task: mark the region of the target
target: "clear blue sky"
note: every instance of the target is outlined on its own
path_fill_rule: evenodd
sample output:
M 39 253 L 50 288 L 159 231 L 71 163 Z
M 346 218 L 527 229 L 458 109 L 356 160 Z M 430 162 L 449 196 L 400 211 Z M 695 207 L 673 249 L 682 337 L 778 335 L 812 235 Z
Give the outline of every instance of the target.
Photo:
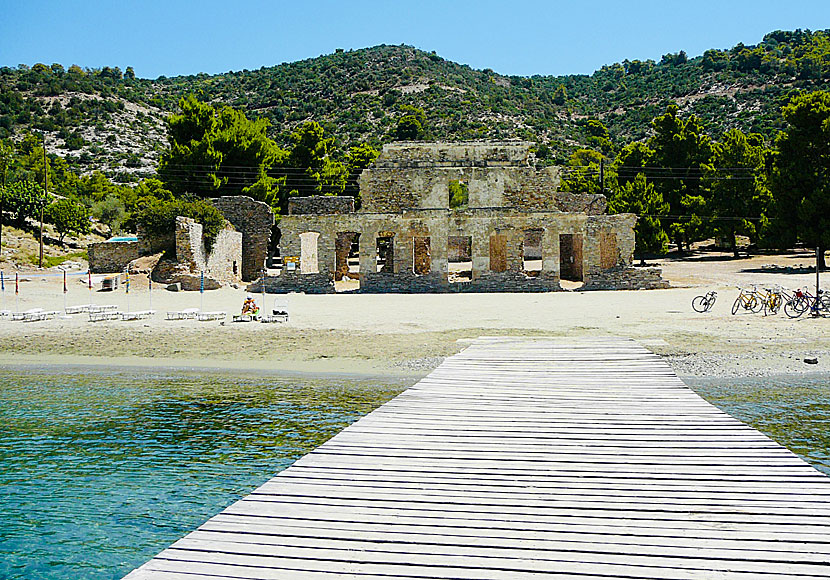
M 830 0 L 736 0 L 682 2 L 645 0 L 576 2 L 534 0 L 414 1 L 323 0 L 251 2 L 205 0 L 198 2 L 139 0 L 134 2 L 69 0 L 0 0 L 0 66 L 38 63 L 89 66 L 133 66 L 138 76 L 151 77 L 259 68 L 331 53 L 337 48 L 352 49 L 384 44 L 406 44 L 437 53 L 446 59 L 511 75 L 591 73 L 603 65 L 627 59 L 659 59 L 663 54 L 683 50 L 695 57 L 708 48 L 728 48 L 739 42 L 755 45 L 765 33 L 778 29 L 810 28 L 814 30 L 830 28 Z

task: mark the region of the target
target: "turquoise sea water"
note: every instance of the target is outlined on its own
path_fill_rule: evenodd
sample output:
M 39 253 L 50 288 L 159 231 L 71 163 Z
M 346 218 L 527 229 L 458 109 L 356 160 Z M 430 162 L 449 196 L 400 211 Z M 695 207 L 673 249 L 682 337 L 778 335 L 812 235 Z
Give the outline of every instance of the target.
M 733 416 L 757 429 L 801 456 L 822 472 L 830 474 L 830 375 L 782 375 L 765 378 L 684 379 L 686 383 L 707 400 Z
M 118 371 L 71 372 L 57 369 L 52 372 L 0 370 L 0 580 L 118 579 L 345 427 L 400 392 L 407 383 L 372 380 L 324 379 L 186 372 Z M 687 380 L 706 399 L 804 456 L 818 468 L 830 474 L 830 377 L 776 377 L 769 379 Z
M 237 376 L 213 373 L 125 371 L 107 372 L 28 372 L 0 370 L 0 578 L 6 580 L 118 579 L 222 509 L 405 388 L 406 384 L 382 381 Z

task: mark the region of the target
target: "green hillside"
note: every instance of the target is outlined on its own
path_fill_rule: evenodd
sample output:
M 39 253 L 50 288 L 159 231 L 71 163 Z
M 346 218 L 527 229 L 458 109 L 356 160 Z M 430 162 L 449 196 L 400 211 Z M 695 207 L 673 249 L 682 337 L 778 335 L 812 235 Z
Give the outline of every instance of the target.
M 679 104 L 681 115 L 696 114 L 713 138 L 733 127 L 771 137 L 782 127 L 781 107 L 794 92 L 823 90 L 830 78 L 830 31 L 802 31 L 769 33 L 758 45 L 709 50 L 702 56 L 690 58 L 683 52 L 665 55 L 660 62 L 628 60 L 603 67 L 591 75 L 517 77 L 500 75 L 488 69 L 476 70 L 408 46 L 382 46 L 333 54 L 278 66 L 213 75 L 202 74 L 151 80 L 136 78 L 131 68 L 85 69 L 44 64 L 0 68 L 0 138 L 18 139 L 29 130 L 46 131 L 48 150 L 65 158 L 78 171 L 102 169 L 113 178 L 126 182 L 154 173 L 160 151 L 166 146 L 163 118 L 175 109 L 180 96 L 194 93 L 199 99 L 240 108 L 250 117 L 270 120 L 269 136 L 284 146 L 293 130 L 307 120 L 318 121 L 335 140 L 335 149 L 340 155 L 357 142 L 380 143 L 391 140 L 398 118 L 415 108 L 425 111 L 425 138 L 447 140 L 522 138 L 544 144 L 539 156 L 550 152 L 547 162 L 564 162 L 576 147 L 592 145 L 588 118 L 599 118 L 608 129 L 613 148 L 647 136 L 651 122 L 671 101 Z

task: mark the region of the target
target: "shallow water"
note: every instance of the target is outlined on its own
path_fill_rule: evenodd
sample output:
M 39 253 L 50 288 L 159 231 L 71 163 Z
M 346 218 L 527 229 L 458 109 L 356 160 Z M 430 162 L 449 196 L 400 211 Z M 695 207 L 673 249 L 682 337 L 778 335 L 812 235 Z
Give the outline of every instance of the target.
M 830 474 L 830 375 L 781 375 L 764 378 L 720 378 L 716 379 L 684 378 L 685 382 L 708 401 L 740 420 L 754 427 L 782 445 L 797 453 L 822 472 Z
M 215 373 L 158 372 L 28 373 L 0 371 L 0 579 L 115 579 L 121 577 L 351 423 L 402 391 L 404 383 L 263 376 L 241 377 Z
M 0 580 L 118 579 L 360 417 L 396 395 L 407 385 L 403 382 L 230 375 L 217 373 L 125 371 L 67 372 L 27 372 L 0 370 Z M 830 472 L 830 376 L 757 379 L 687 379 L 687 383 L 714 404 L 794 450 L 824 472 Z

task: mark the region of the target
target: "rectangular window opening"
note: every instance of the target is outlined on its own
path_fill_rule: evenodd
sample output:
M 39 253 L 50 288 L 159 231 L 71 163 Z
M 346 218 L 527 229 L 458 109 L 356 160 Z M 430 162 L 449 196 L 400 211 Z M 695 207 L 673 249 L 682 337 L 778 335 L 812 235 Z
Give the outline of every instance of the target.
M 525 230 L 522 247 L 523 271 L 528 277 L 537 277 L 541 274 L 542 266 L 542 242 L 544 230 L 540 229 Z
M 470 236 L 448 236 L 448 279 L 450 283 L 467 282 L 472 280 L 472 240 Z

